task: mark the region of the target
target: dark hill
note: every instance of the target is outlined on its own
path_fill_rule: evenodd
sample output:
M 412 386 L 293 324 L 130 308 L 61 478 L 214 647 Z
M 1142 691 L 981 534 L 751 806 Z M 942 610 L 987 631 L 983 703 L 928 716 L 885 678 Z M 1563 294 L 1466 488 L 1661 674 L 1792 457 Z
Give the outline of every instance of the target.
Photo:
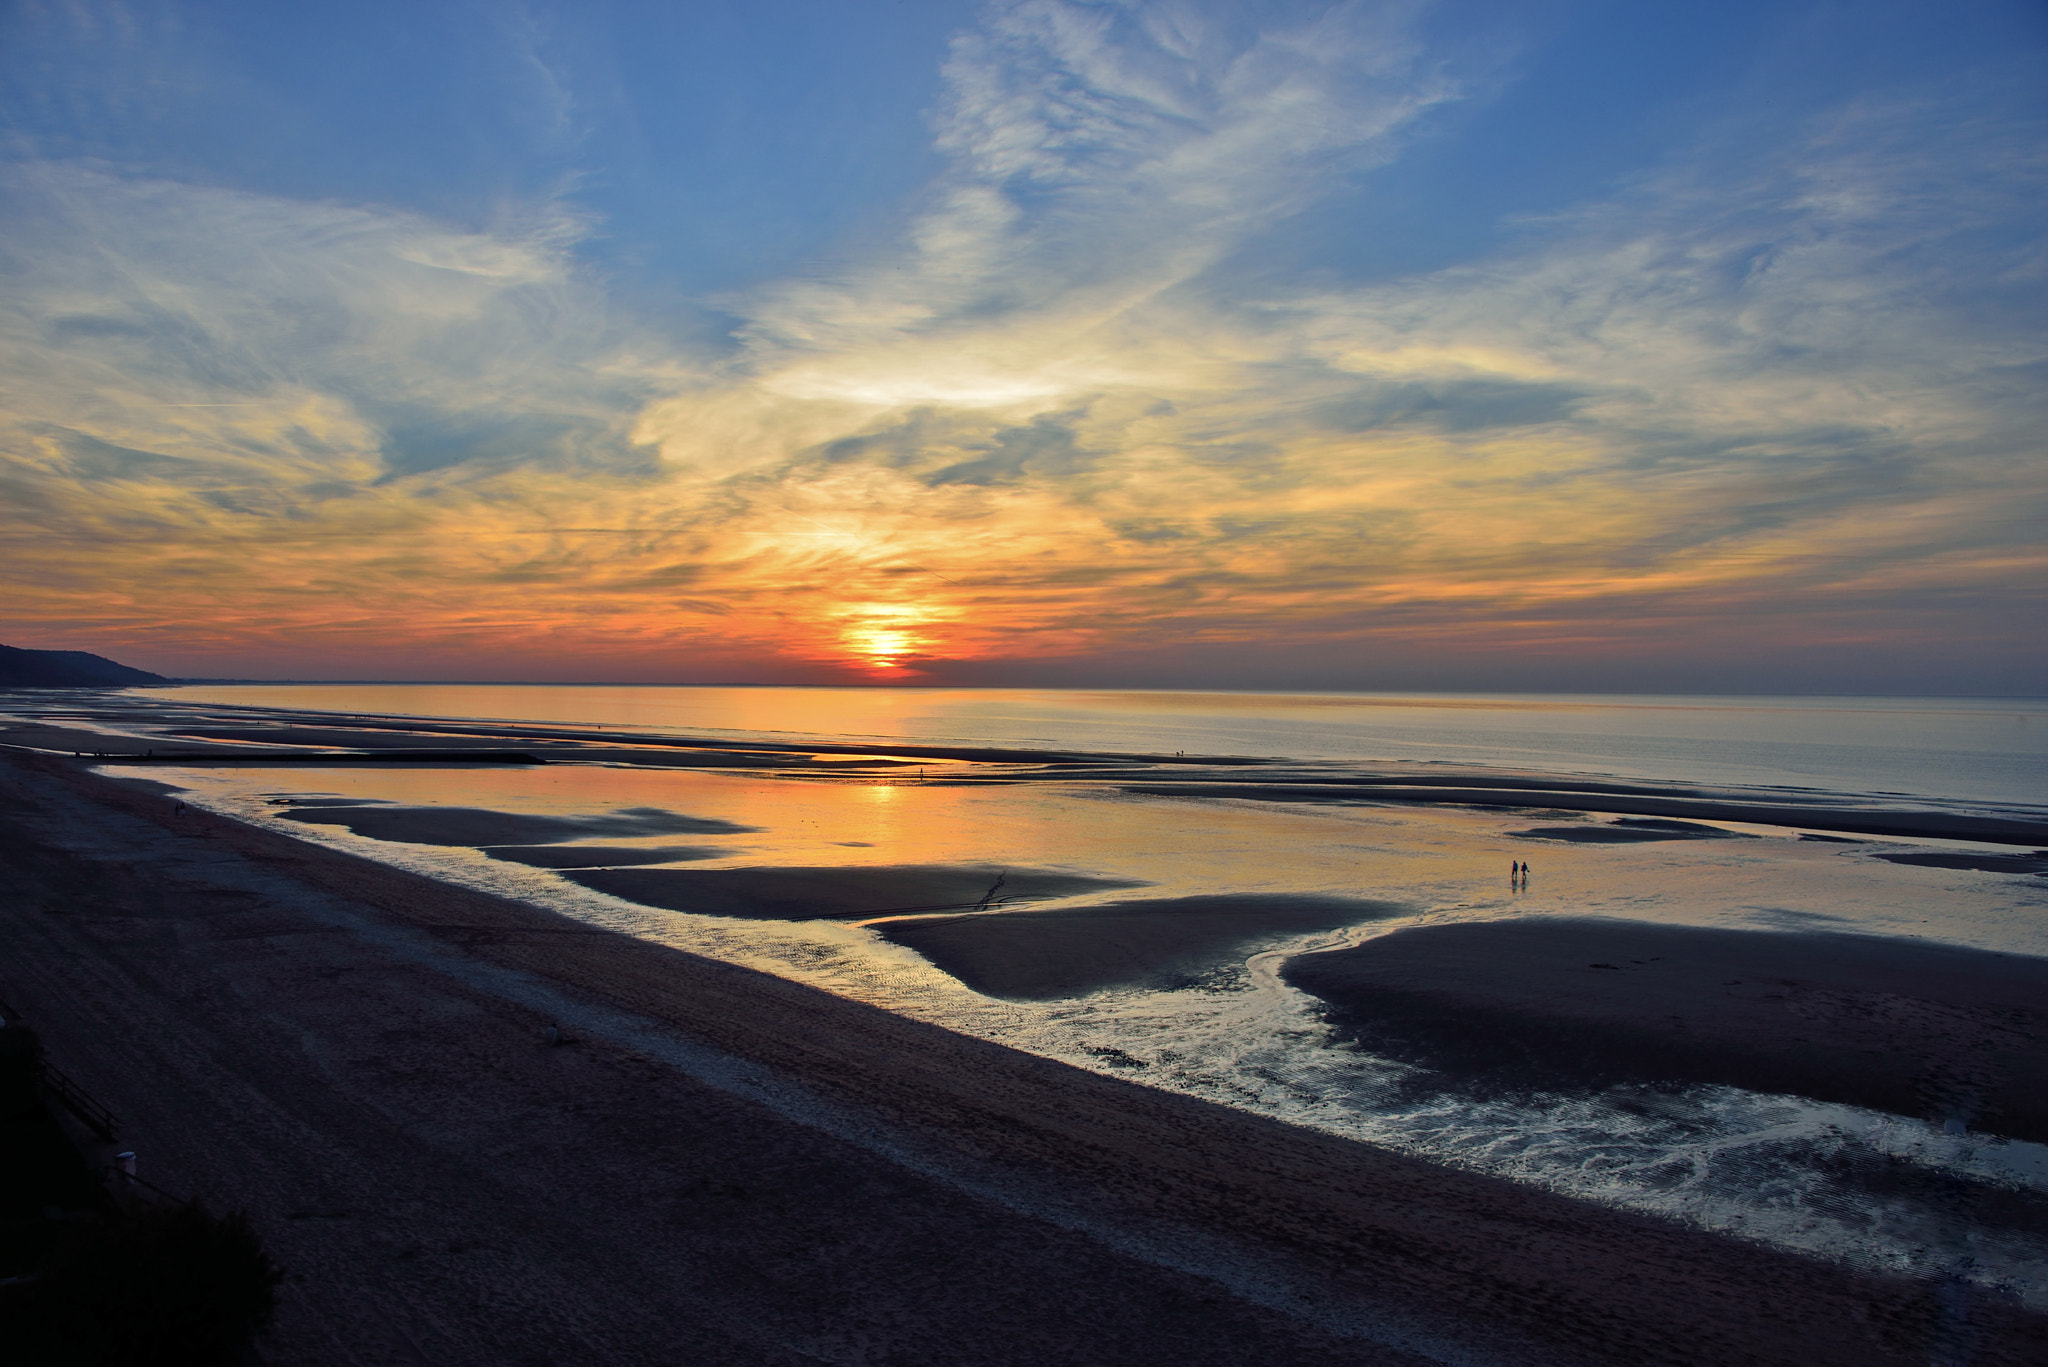
M 164 676 L 122 665 L 100 656 L 84 652 L 22 649 L 0 645 L 0 687 L 100 687 L 160 684 L 170 682 Z

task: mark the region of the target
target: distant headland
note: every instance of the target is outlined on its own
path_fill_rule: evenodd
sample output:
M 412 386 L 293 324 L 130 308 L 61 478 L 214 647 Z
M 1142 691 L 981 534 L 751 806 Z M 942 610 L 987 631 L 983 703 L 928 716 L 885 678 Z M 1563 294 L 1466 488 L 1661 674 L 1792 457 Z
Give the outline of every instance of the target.
M 0 646 L 0 687 L 117 687 L 171 683 L 165 676 L 126 666 L 98 655 L 79 651 L 39 650 Z

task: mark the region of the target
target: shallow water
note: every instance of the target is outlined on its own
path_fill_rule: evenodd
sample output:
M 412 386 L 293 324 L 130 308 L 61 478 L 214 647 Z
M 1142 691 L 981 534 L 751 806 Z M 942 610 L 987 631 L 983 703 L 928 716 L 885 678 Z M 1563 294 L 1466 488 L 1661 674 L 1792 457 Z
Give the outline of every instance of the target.
M 150 768 L 200 804 L 444 878 L 524 898 L 613 929 L 752 966 L 1013 1047 L 1430 1157 L 1865 1265 L 1971 1277 L 2048 1308 L 2048 1239 L 1981 1218 L 1987 1189 L 2022 1203 L 2048 1201 L 2048 1146 L 1943 1131 L 1917 1119 L 1725 1087 L 1631 1087 L 1508 1098 L 1411 1085 L 1415 1070 L 1353 1048 L 1277 971 L 1289 954 L 1350 944 L 1418 922 L 1573 915 L 1766 930 L 1848 930 L 2048 957 L 2048 878 L 1897 865 L 1873 857 L 1903 842 L 1808 843 L 1784 828 L 1723 826 L 1752 838 L 1613 844 L 1531 843 L 1509 833 L 1590 814 L 1156 797 L 1073 780 L 955 787 L 947 765 L 831 777 L 557 762 L 544 767 Z M 1838 794 L 1915 793 L 1946 805 L 2010 811 L 2048 794 L 2042 704 L 1896 700 L 1436 699 L 784 689 L 347 688 L 142 690 L 93 724 L 148 735 L 190 717 L 219 721 L 266 706 L 461 718 L 491 716 L 657 732 L 1174 752 L 1394 758 L 1690 782 L 1785 784 Z M 652 909 L 468 846 L 384 841 L 289 819 L 290 803 L 320 798 L 613 822 L 581 843 L 621 850 L 692 846 L 680 868 L 956 866 L 1053 870 L 1144 884 L 1035 904 L 1042 907 L 1221 893 L 1310 893 L 1402 903 L 1407 914 L 1252 945 L 1201 973 L 1043 1002 L 987 998 L 858 921 L 753 920 Z M 698 824 L 627 835 L 635 810 L 679 814 Z M 1527 888 L 1509 886 L 1511 859 L 1535 863 Z
M 1120 691 L 495 685 L 253 685 L 147 690 L 153 700 L 451 718 L 492 718 L 743 737 L 848 739 L 1161 753 L 1432 761 L 1701 783 L 1811 787 L 1833 791 L 1886 792 L 1992 803 L 2048 801 L 2048 699 L 1994 699 L 1210 693 Z

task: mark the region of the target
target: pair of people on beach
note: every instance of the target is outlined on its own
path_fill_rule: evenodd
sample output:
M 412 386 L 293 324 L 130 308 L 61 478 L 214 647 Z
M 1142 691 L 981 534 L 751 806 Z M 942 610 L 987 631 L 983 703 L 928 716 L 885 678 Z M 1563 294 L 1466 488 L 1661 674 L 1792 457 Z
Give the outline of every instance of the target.
M 1528 876 L 1530 867 L 1525 861 L 1512 861 L 1511 866 L 1511 883 L 1525 883 Z

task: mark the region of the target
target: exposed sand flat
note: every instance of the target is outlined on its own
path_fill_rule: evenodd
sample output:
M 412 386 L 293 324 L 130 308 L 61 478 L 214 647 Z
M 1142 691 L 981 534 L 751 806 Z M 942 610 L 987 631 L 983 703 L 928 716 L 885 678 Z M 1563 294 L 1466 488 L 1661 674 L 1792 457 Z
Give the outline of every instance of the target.
M 321 802 L 291 804 L 279 815 L 303 823 L 342 826 L 359 835 L 382 840 L 441 846 L 476 846 L 544 844 L 603 836 L 624 837 L 745 832 L 750 828 L 727 821 L 694 817 L 652 808 L 625 809 L 601 816 L 557 817 L 476 808 Z
M 848 758 L 721 746 L 689 749 L 655 744 L 622 745 L 620 735 L 599 732 L 600 740 L 575 739 L 513 726 L 479 732 L 462 729 L 364 724 L 350 727 L 270 726 L 179 728 L 165 733 L 168 741 L 207 740 L 244 742 L 248 745 L 324 747 L 411 753 L 435 750 L 456 753 L 473 748 L 481 753 L 514 740 L 535 758 L 566 758 L 586 762 L 658 764 L 667 767 L 799 768 L 845 764 Z M 885 767 L 901 767 L 914 761 L 869 759 L 865 762 Z M 173 747 L 158 746 L 166 755 Z
M 2048 960 L 1890 938 L 1695 928 L 1592 919 L 1524 920 L 1411 927 L 1342 951 L 1298 956 L 1282 970 L 1286 981 L 1333 1004 L 1373 1050 L 1458 1074 L 1486 1074 L 1496 1083 L 1520 1073 L 1537 1078 L 1682 1080 L 1792 1093 L 1938 1120 L 1963 1118 L 1974 1128 L 2031 1140 L 2048 1140 Z
M 1109 987 L 1141 985 L 1208 971 L 1264 942 L 1415 912 L 1410 905 L 1353 898 L 1298 895 L 1238 894 L 1120 901 L 1090 906 L 881 922 L 876 928 L 889 940 L 917 950 L 941 969 L 988 996 L 1040 1000 L 1072 997 Z
M 541 868 L 560 870 L 652 864 L 723 858 L 732 852 L 718 847 L 702 846 L 677 846 L 653 847 L 565 845 L 482 846 L 482 852 L 491 858 Z
M 1797 801 L 1763 803 L 1714 798 L 1644 796 L 1640 791 L 1591 791 L 1560 785 L 1542 789 L 1517 785 L 1483 783 L 1467 777 L 1456 787 L 1366 783 L 1342 779 L 1308 785 L 1297 782 L 1157 783 L 1127 786 L 1131 793 L 1159 796 L 1226 798 L 1289 802 L 1442 803 L 1482 807 L 1525 807 L 1722 821 L 1923 839 L 1953 839 L 2029 845 L 2048 844 L 2048 822 L 1927 810 L 1885 810 Z
M 12 896 L 0 906 L 0 952 L 9 997 L 32 1013 L 59 1063 L 122 1116 L 153 1181 L 242 1203 L 294 1274 L 269 1359 L 281 1363 L 709 1362 L 1282 1363 L 1923 1364 L 1968 1339 L 1974 1364 L 2028 1364 L 2048 1358 L 2048 1324 L 1982 1294 L 1966 1300 L 1434 1165 L 1003 1049 L 820 993 L 256 829 L 33 757 L 4 767 L 0 854 Z M 579 1042 L 548 1050 L 536 1038 L 549 1018 L 566 1020 Z
M 2038 851 L 2030 855 L 2004 855 L 1958 851 L 1915 851 L 1911 852 L 1879 852 L 1874 857 L 1893 863 L 1912 866 L 2018 874 L 2048 875 L 2048 851 Z
M 718 870 L 605 869 L 565 872 L 565 876 L 588 887 L 648 906 L 713 915 L 782 920 L 857 919 L 919 909 L 971 906 L 990 894 L 1007 899 L 1038 900 L 1142 885 L 1132 880 L 1100 877 L 1057 870 L 964 865 L 859 865 L 843 866 L 756 867 Z
M 106 733 L 83 728 L 39 724 L 0 727 L 0 743 L 64 755 L 76 754 L 145 765 L 336 765 L 401 763 L 532 764 L 542 762 L 529 752 L 502 749 L 503 740 L 481 740 L 452 747 L 415 744 L 377 748 L 350 743 L 350 753 L 331 748 L 289 750 L 192 740 L 176 733 L 140 737 Z M 263 738 L 273 745 L 300 744 L 279 734 L 266 733 Z
M 456 753 L 471 749 L 488 750 L 503 743 L 501 736 L 429 736 L 419 733 L 367 727 L 327 728 L 279 726 L 271 727 L 200 727 L 171 729 L 163 733 L 167 741 L 201 740 L 238 742 L 247 747 L 295 746 L 364 749 L 398 748 Z
M 145 757 L 153 751 L 171 748 L 168 738 L 145 738 L 109 734 L 84 728 L 34 723 L 0 726 L 0 744 L 64 754 L 80 753 L 130 757 Z M 216 745 L 191 748 L 207 752 L 229 753 L 234 747 Z
M 218 749 L 196 752 L 160 748 L 145 756 L 112 756 L 109 760 L 140 765 L 173 765 L 183 767 L 254 768 L 258 767 L 373 768 L 428 764 L 441 767 L 522 766 L 538 765 L 546 761 L 528 751 L 467 747 L 456 749 L 399 748 L 368 750 L 278 750 L 250 748 L 242 749 Z
M 503 743 L 503 737 L 490 735 L 468 737 L 371 727 L 325 728 L 295 726 L 247 727 L 187 727 L 166 731 L 166 739 L 228 741 L 261 747 L 292 746 L 373 749 L 395 748 L 457 752 L 471 748 L 488 749 Z
M 1610 824 L 1591 823 L 1540 827 L 1506 833 L 1512 838 L 1538 840 L 1553 840 L 1577 844 L 1625 844 L 1680 840 L 1747 838 L 1744 834 L 1696 823 L 1656 818 L 1624 818 Z

